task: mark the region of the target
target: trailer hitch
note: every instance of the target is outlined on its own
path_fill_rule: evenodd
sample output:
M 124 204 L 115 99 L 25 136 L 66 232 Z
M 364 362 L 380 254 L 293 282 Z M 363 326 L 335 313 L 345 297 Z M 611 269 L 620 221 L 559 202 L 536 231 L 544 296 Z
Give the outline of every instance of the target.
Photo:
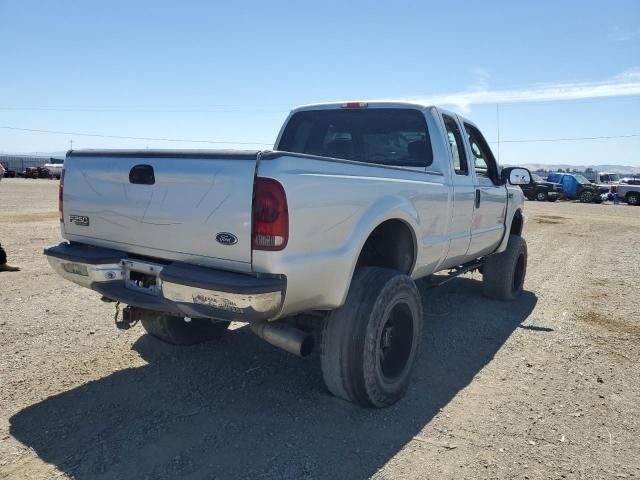
M 136 318 L 135 312 L 136 310 L 130 306 L 126 306 L 122 311 L 122 319 L 118 320 L 120 312 L 120 302 L 116 302 L 114 319 L 116 327 L 121 330 L 128 330 L 137 324 L 140 318 Z

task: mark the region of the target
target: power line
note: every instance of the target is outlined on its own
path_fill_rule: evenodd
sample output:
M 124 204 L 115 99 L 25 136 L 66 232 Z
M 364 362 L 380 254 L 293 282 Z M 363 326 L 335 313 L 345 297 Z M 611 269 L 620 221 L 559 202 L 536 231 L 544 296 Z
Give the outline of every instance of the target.
M 195 139 L 181 139 L 167 138 L 145 137 L 140 137 L 116 135 L 99 134 L 79 132 L 74 132 L 36 129 L 22 128 L 7 126 L 0 126 L 1 129 L 39 133 L 81 136 L 90 137 L 139 140 L 158 141 L 174 142 L 195 143 L 218 144 L 256 145 L 273 145 L 273 142 L 245 142 L 223 141 L 219 141 Z
M 144 137 L 117 135 L 102 134 L 81 132 L 74 132 L 51 130 L 35 129 L 6 126 L 0 126 L 0 129 L 38 133 L 81 136 L 92 137 L 122 139 L 140 140 L 173 142 L 194 143 L 219 144 L 254 145 L 273 145 L 273 142 L 246 142 L 220 141 L 196 139 L 180 139 L 170 138 Z M 576 137 L 553 138 L 541 139 L 524 139 L 500 140 L 500 143 L 528 143 L 551 142 L 576 141 L 610 139 L 631 138 L 640 137 L 640 134 L 628 134 L 626 135 L 604 136 Z M 495 141 L 490 143 L 495 144 Z
M 149 108 L 115 107 L 75 107 L 21 106 L 17 107 L 5 106 L 0 106 L 0 110 L 5 111 L 31 111 L 54 112 L 102 113 L 287 113 L 290 109 L 266 109 L 244 108 L 248 106 L 220 105 L 210 107 L 176 108 Z

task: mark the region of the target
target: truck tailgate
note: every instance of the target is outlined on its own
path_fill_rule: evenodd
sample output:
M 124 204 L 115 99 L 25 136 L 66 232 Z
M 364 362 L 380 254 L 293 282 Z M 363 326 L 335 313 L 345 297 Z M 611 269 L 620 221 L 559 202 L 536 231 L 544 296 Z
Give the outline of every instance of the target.
M 251 222 L 252 200 L 257 151 L 170 151 L 166 150 L 122 151 L 89 151 L 70 152 L 65 161 L 63 224 L 64 236 L 69 240 L 97 246 L 109 247 L 136 254 L 241 271 L 251 271 Z

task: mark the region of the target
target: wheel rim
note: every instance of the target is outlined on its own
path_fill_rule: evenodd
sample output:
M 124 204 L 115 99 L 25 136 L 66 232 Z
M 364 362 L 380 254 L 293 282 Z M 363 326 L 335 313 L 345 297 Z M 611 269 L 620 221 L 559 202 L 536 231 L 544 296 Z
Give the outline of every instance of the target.
M 390 310 L 386 317 L 383 325 L 378 343 L 378 363 L 379 369 L 384 380 L 388 383 L 392 383 L 402 377 L 410 360 L 412 348 L 414 332 L 413 318 L 411 310 L 406 303 L 397 303 Z
M 523 284 L 526 264 L 525 263 L 525 258 L 524 254 L 520 254 L 517 260 L 514 272 L 512 288 L 512 292 L 515 293 L 519 291 Z
M 634 205 L 638 205 L 640 202 L 640 197 L 639 197 L 635 195 L 630 195 L 628 201 L 629 204 Z
M 545 194 L 541 192 L 537 194 L 537 200 L 542 201 L 545 199 Z

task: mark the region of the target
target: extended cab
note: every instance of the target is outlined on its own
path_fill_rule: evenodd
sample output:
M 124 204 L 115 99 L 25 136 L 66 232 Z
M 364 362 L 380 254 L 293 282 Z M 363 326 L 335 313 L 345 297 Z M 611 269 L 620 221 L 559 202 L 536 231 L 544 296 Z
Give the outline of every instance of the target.
M 382 407 L 396 402 L 406 391 L 421 337 L 423 318 L 422 304 L 415 281 L 428 276 L 432 285 L 450 278 L 433 274 L 444 271 L 453 276 L 474 270 L 482 271 L 485 295 L 502 300 L 516 299 L 522 292 L 528 253 L 522 234 L 524 222 L 522 185 L 531 183 L 530 171 L 520 168 L 500 169 L 478 126 L 463 117 L 432 106 L 397 102 L 351 102 L 305 106 L 293 110 L 282 128 L 273 151 L 84 150 L 68 152 L 60 185 L 60 219 L 64 243 L 44 249 L 52 266 L 64 278 L 100 293 L 104 300 L 127 303 L 121 326 L 140 320 L 148 333 L 173 344 L 191 344 L 222 336 L 231 321 L 248 322 L 257 335 L 276 346 L 302 356 L 319 350 L 324 380 L 332 394 L 366 406 Z

